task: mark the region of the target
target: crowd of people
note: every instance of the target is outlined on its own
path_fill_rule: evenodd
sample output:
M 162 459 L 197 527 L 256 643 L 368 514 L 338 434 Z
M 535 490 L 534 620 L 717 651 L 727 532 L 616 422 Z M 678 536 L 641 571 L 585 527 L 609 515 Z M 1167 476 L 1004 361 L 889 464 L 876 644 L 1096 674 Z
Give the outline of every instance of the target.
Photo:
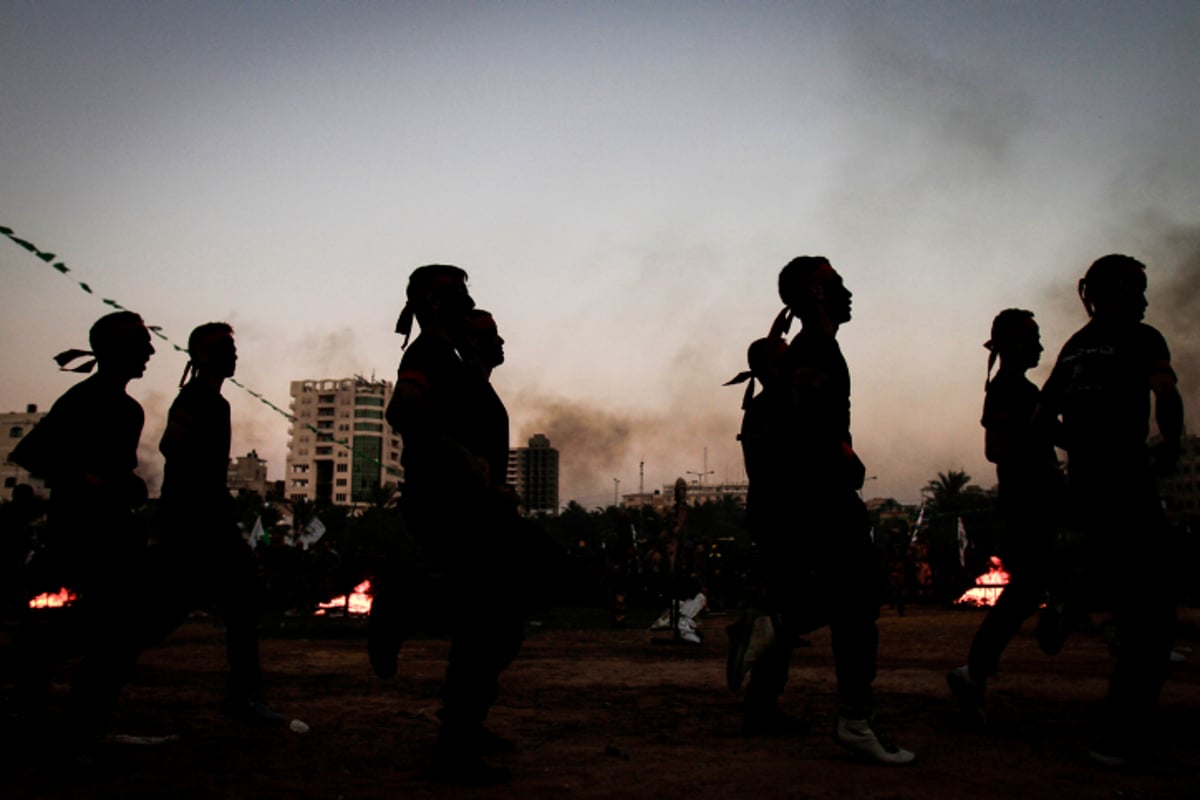
M 1038 325 L 1028 310 L 1006 309 L 993 322 L 983 416 L 986 456 L 997 468 L 1009 584 L 978 630 L 964 663 L 946 677 L 965 714 L 983 722 L 987 686 L 1010 639 L 1039 608 L 1038 642 L 1053 655 L 1090 610 L 1111 610 L 1116 625 L 1115 668 L 1101 729 L 1089 755 L 1108 767 L 1128 764 L 1147 732 L 1167 670 L 1176 606 L 1166 574 L 1172 551 L 1153 478 L 1173 468 L 1182 434 L 1182 405 L 1165 340 L 1144 321 L 1146 268 L 1129 256 L 1109 255 L 1093 263 L 1078 286 L 1089 320 L 1064 346 L 1044 388 L 1025 376 L 1042 354 Z M 15 719 L 45 712 L 50 676 L 66 659 L 76 659 L 66 711 L 67 753 L 86 764 L 140 653 L 165 637 L 196 608 L 219 606 L 227 636 L 229 675 L 222 710 L 230 717 L 270 727 L 287 721 L 266 703 L 258 647 L 260 576 L 225 482 L 230 446 L 230 409 L 220 390 L 237 366 L 234 332 L 225 322 L 200 325 L 188 340 L 189 361 L 159 446 L 167 462 L 149 539 L 134 514 L 147 500 L 146 486 L 134 472 L 145 415 L 126 390 L 155 352 L 140 316 L 126 310 L 103 317 L 89 331 L 91 350 L 62 353 L 60 367 L 91 356 L 77 371 L 97 371 L 67 391 L 13 452 L 11 459 L 52 486 L 38 566 L 75 590 L 79 599 L 51 624 L 27 614 L 16 638 L 17 676 L 11 707 Z M 825 625 L 831 630 L 836 682 L 834 741 L 868 762 L 904 766 L 917 757 L 882 731 L 873 694 L 879 643 L 877 621 L 886 590 L 900 612 L 918 559 L 906 548 L 884 572 L 861 491 L 866 473 L 851 436 L 851 374 L 836 337 L 852 317 L 852 294 L 827 258 L 803 255 L 785 265 L 777 287 L 784 307 L 765 336 L 749 347 L 741 440 L 749 486 L 745 524 L 755 547 L 751 572 L 760 591 L 728 631 L 727 683 L 744 694 L 745 735 L 793 735 L 807 727 L 780 705 L 793 649 L 805 634 Z M 580 559 L 570 559 L 540 525 L 520 514 L 520 499 L 505 481 L 509 444 L 509 415 L 490 378 L 504 360 L 504 342 L 492 314 L 477 308 L 462 268 L 430 264 L 412 272 L 396 331 L 406 339 L 386 420 L 403 439 L 404 486 L 399 505 L 405 531 L 420 545 L 422 563 L 444 575 L 450 642 L 432 775 L 469 785 L 507 782 L 512 776 L 487 758 L 516 747 L 485 725 L 503 673 L 520 651 L 526 616 L 580 585 Z M 650 550 L 640 551 L 636 533 L 607 554 L 602 578 L 615 591 L 614 622 L 623 622 L 623 593 L 636 590 L 679 601 L 732 576 L 705 563 L 713 553 L 686 538 L 686 503 L 679 502 L 679 515 Z M 396 674 L 398 653 L 429 610 L 409 550 L 396 548 L 377 559 L 367 643 L 371 666 L 383 678 Z M 130 603 L 130 593 L 150 587 L 158 602 Z M 7 515 L 26 513 L 30 497 L 5 505 Z M 1152 409 L 1162 443 L 1147 447 Z M 1054 448 L 1068 453 L 1065 475 Z

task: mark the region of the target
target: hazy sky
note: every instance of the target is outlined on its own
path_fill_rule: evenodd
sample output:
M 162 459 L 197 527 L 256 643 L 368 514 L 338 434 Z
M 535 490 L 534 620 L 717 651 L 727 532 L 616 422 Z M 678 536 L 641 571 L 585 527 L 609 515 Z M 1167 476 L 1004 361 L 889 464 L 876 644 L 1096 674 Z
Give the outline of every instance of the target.
M 828 255 L 854 293 L 855 318 L 840 334 L 853 376 L 853 431 L 872 480 L 864 494 L 912 501 L 935 472 L 963 468 L 985 487 L 994 483 L 979 425 L 989 320 L 1005 306 L 1030 307 L 1042 323 L 1048 363 L 1084 315 L 1073 285 L 1094 258 L 1118 250 L 1148 261 L 1152 291 L 1148 320 L 1167 334 L 1179 366 L 1190 420 L 1197 410 L 1200 260 L 1200 2 L 555 3 L 0 2 L 0 223 L 64 260 L 78 277 L 183 342 L 196 323 L 226 319 L 238 330 L 240 380 L 286 407 L 290 379 L 394 374 L 401 340 L 391 333 L 410 269 L 435 260 L 465 267 L 477 302 L 497 315 L 509 357 L 494 379 L 511 412 L 514 444 L 544 430 L 563 453 L 563 497 L 596 506 L 637 487 L 640 460 L 650 489 L 709 464 L 709 480 L 741 479 L 739 389 L 719 385 L 743 368 L 746 343 L 765 333 L 780 306 L 774 286 L 778 270 L 796 254 Z M 48 405 L 79 377 L 54 371 L 53 354 L 85 343 L 88 326 L 107 309 L 26 251 L 0 238 L 0 411 Z M 282 479 L 287 422 L 231 385 L 236 455 L 256 447 Z M 143 453 L 152 454 L 185 359 L 163 347 L 131 391 L 148 410 Z

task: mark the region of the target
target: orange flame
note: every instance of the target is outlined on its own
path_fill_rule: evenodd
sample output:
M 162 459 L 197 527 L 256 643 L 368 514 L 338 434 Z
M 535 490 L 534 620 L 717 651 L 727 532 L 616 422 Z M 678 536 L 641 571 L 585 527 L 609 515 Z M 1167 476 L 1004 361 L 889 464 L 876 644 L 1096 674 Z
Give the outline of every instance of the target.
M 61 608 L 69 605 L 77 599 L 76 593 L 63 587 L 56 593 L 44 593 L 29 600 L 29 608 L 34 609 Z
M 366 580 L 354 587 L 349 597 L 345 595 L 339 596 L 318 604 L 318 609 L 314 614 L 318 616 L 325 615 L 332 609 L 344 609 L 351 615 L 368 615 L 372 606 L 371 585 L 370 580 Z
M 994 605 L 1003 591 L 1005 585 L 1009 583 L 1010 575 L 1004 568 L 1001 559 L 995 555 L 989 558 L 990 564 L 987 572 L 977 577 L 975 581 L 975 587 L 967 590 L 955 603 L 980 607 Z

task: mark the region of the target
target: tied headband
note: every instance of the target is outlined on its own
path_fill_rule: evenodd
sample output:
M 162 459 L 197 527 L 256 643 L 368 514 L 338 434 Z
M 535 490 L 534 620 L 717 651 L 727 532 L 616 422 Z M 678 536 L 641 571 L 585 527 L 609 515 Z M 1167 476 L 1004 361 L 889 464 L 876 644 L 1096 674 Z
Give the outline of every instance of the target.
M 747 410 L 754 395 L 755 387 L 755 380 L 752 372 L 747 370 L 740 373 L 722 385 L 727 386 L 748 382 L 743 398 L 741 409 Z
M 92 351 L 77 349 L 69 349 L 55 356 L 54 359 L 61 371 L 80 373 L 90 373 L 97 363 Z M 66 366 L 77 359 L 91 357 L 91 360 L 73 367 Z

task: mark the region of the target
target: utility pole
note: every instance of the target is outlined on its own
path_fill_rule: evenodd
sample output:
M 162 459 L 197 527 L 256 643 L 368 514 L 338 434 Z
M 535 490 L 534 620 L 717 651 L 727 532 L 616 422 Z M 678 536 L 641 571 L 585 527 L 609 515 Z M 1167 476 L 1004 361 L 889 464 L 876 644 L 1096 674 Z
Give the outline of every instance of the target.
M 613 506 L 619 506 L 618 499 L 619 486 L 620 482 L 619 478 L 613 477 L 614 487 L 614 495 Z
M 639 494 L 644 496 L 644 460 L 639 462 Z
M 697 485 L 702 488 L 704 476 L 714 474 L 714 471 L 708 469 L 707 458 L 707 446 L 704 449 L 704 464 L 703 471 L 699 472 L 687 470 L 687 474 L 697 476 Z

